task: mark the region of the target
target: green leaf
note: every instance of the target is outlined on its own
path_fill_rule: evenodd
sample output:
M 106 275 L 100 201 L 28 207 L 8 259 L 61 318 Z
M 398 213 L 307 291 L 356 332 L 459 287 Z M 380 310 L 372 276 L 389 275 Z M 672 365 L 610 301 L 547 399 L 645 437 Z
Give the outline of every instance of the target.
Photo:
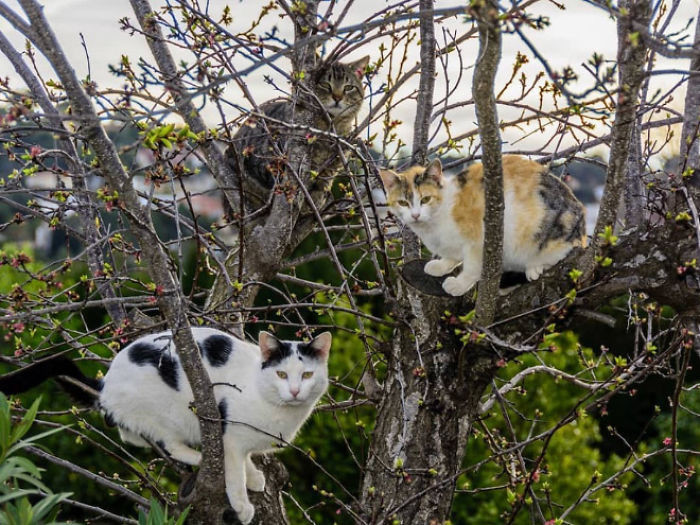
M 34 518 L 37 523 L 40 523 L 43 517 L 53 510 L 60 502 L 68 498 L 72 493 L 60 493 L 58 494 L 52 494 L 45 497 L 33 507 Z
M 10 442 L 14 443 L 20 440 L 30 429 L 35 419 L 41 399 L 41 396 L 35 400 L 22 418 L 22 420 L 16 425 L 12 432 Z
M 6 503 L 8 501 L 29 495 L 33 495 L 40 494 L 40 492 L 36 490 L 20 489 L 13 489 L 10 493 L 0 496 L 0 504 Z
M 11 444 L 9 440 L 11 425 L 11 418 L 10 414 L 9 403 L 4 394 L 0 393 L 0 461 L 4 458 L 7 450 Z

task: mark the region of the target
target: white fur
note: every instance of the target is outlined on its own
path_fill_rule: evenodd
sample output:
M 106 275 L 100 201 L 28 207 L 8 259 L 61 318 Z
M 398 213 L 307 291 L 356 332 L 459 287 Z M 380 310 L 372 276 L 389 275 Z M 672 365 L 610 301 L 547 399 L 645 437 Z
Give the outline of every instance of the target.
M 421 205 L 418 193 L 414 192 L 414 199 L 409 206 L 400 206 L 395 203 L 391 210 L 402 222 L 414 231 L 429 250 L 441 258 L 427 263 L 424 272 L 434 276 L 441 276 L 449 273 L 461 263 L 462 269 L 459 275 L 446 278 L 442 287 L 450 294 L 456 296 L 463 295 L 473 287 L 481 277 L 483 249 L 483 239 L 479 242 L 470 241 L 463 236 L 459 227 L 453 218 L 452 211 L 455 198 L 460 189 L 455 177 L 443 177 L 442 200 L 438 206 L 431 202 Z M 562 259 L 572 247 L 568 246 L 560 253 L 542 255 L 536 242 L 527 243 L 517 237 L 517 219 L 528 215 L 511 190 L 504 194 L 505 213 L 504 222 L 503 267 L 505 271 L 524 272 L 529 280 L 537 279 L 543 271 Z
M 226 364 L 217 368 L 210 366 L 206 358 L 202 360 L 212 383 L 224 383 L 213 387 L 217 404 L 225 399 L 227 424 L 224 431 L 225 471 L 227 496 L 241 523 L 247 524 L 253 519 L 254 510 L 247 497 L 246 488 L 262 492 L 265 482 L 264 476 L 251 462 L 251 454 L 273 450 L 292 440 L 328 386 L 327 353 L 320 360 L 294 354 L 275 365 L 262 368 L 263 361 L 259 347 L 214 329 L 198 327 L 191 329 L 197 343 L 212 335 L 221 335 L 230 339 L 233 349 Z M 173 389 L 162 380 L 156 368 L 148 364 L 140 365 L 131 361 L 127 347 L 117 355 L 104 378 L 100 399 L 100 407 L 113 418 L 124 441 L 139 446 L 149 446 L 143 437 L 153 442 L 161 442 L 166 451 L 176 460 L 195 465 L 199 463 L 202 454 L 192 448 L 200 443 L 199 421 L 190 408 L 194 396 L 182 369 L 178 366 L 178 390 Z M 166 348 L 165 352 L 176 358 L 175 348 L 170 341 L 170 331 L 143 337 L 133 343 L 143 342 Z M 302 372 L 313 372 L 312 378 L 302 379 Z M 277 371 L 286 372 L 287 380 L 278 376 Z

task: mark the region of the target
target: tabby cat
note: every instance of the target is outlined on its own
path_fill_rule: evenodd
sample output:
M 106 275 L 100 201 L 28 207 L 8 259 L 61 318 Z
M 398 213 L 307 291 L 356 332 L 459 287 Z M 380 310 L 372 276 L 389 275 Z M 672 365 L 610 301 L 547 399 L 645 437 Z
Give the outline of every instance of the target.
M 458 275 L 449 277 L 443 282 L 443 289 L 451 295 L 461 296 L 471 289 L 481 276 L 484 235 L 484 208 L 483 165 L 477 162 L 455 177 L 444 177 L 440 160 L 434 160 L 426 167 L 414 166 L 402 172 L 379 170 L 386 190 L 389 210 L 403 223 L 414 231 L 429 250 L 440 257 L 427 263 L 423 270 L 431 276 L 443 276 L 450 273 L 461 264 L 462 268 Z M 565 184 L 540 164 L 519 156 L 507 155 L 503 157 L 503 175 L 505 205 L 503 259 L 503 271 L 524 272 L 528 280 L 537 279 L 545 270 L 564 258 L 574 246 L 586 246 L 584 208 Z
M 212 328 L 196 327 L 191 330 L 202 355 L 202 361 L 214 387 L 214 393 L 222 419 L 226 492 L 231 505 L 244 525 L 250 523 L 255 511 L 245 490 L 262 491 L 265 485 L 264 474 L 251 462 L 251 455 L 274 450 L 291 441 L 310 414 L 328 385 L 327 361 L 331 343 L 331 333 L 324 332 L 308 343 L 297 341 L 282 341 L 267 332 L 260 332 L 257 346 Z M 98 403 L 107 421 L 118 426 L 122 440 L 136 446 L 146 447 L 155 442 L 176 460 L 198 466 L 202 454 L 193 448 L 201 442 L 198 418 L 191 409 L 193 394 L 175 350 L 170 331 L 141 337 L 126 347 L 116 356 L 104 378 L 98 381 L 84 376 L 72 361 L 62 356 L 44 359 L 19 370 L 0 377 L 0 391 L 10 395 L 23 392 L 51 377 L 56 377 L 65 389 L 84 402 L 94 401 L 65 377 L 72 377 L 99 395 Z
M 231 167 L 243 184 L 250 202 L 259 208 L 266 200 L 270 189 L 277 183 L 282 191 L 295 185 L 295 180 L 285 180 L 285 168 L 286 139 L 290 136 L 288 128 L 276 122 L 293 123 L 295 110 L 302 104 L 301 100 L 277 99 L 263 103 L 259 108 L 260 112 L 274 120 L 264 120 L 258 116 L 247 119 L 234 137 L 226 153 Z M 369 55 L 351 63 L 330 62 L 322 64 L 310 74 L 308 85 L 313 93 L 312 103 L 322 109 L 312 126 L 323 131 L 334 130 L 337 135 L 344 136 L 350 132 L 355 118 L 361 108 L 364 96 L 363 76 L 369 61 Z M 310 167 L 324 177 L 331 176 L 340 166 L 336 141 L 329 137 L 315 136 L 310 149 Z

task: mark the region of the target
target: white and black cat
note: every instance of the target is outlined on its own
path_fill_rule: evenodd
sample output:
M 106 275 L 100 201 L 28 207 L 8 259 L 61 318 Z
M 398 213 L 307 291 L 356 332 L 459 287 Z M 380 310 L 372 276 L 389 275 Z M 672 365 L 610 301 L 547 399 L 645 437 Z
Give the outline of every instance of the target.
M 327 361 L 331 343 L 331 334 L 325 331 L 308 343 L 297 341 L 282 341 L 267 332 L 260 332 L 258 346 L 233 337 L 226 333 L 212 328 L 194 327 L 192 331 L 211 381 L 222 420 L 225 457 L 225 475 L 227 496 L 243 525 L 252 521 L 254 510 L 245 490 L 263 491 L 265 483 L 264 475 L 251 462 L 251 455 L 271 451 L 292 440 L 328 387 Z M 85 377 L 70 359 L 48 358 L 1 377 L 0 390 L 8 394 L 23 392 L 50 377 L 69 376 L 99 391 L 99 406 L 107 420 L 117 425 L 123 441 L 134 445 L 148 447 L 150 442 L 157 443 L 175 459 L 196 466 L 201 460 L 201 453 L 194 449 L 201 441 L 197 416 L 189 409 L 194 397 L 175 350 L 170 331 L 142 337 L 128 345 L 117 355 L 103 379 L 99 381 Z M 76 393 L 63 379 L 63 386 Z

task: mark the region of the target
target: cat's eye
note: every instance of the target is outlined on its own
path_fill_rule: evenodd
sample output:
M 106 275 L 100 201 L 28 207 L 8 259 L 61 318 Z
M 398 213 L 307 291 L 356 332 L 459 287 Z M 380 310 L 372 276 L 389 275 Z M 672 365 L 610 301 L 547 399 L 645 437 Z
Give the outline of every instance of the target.
M 424 197 L 421 200 L 421 204 L 424 205 L 428 203 L 432 200 L 433 197 L 429 195 Z
M 330 91 L 332 90 L 330 83 L 326 82 L 322 82 L 318 85 L 325 90 Z
M 399 206 L 406 207 L 410 206 L 409 202 L 406 200 L 399 200 L 397 203 Z
M 280 377 L 282 379 L 287 379 L 288 376 L 286 372 L 282 371 L 278 371 L 276 372 L 279 378 Z
M 308 379 L 312 377 L 313 375 L 313 371 L 307 371 L 302 373 L 302 379 Z
M 344 89 L 344 90 L 346 93 L 350 92 L 355 89 L 355 86 L 353 85 L 346 85 Z

